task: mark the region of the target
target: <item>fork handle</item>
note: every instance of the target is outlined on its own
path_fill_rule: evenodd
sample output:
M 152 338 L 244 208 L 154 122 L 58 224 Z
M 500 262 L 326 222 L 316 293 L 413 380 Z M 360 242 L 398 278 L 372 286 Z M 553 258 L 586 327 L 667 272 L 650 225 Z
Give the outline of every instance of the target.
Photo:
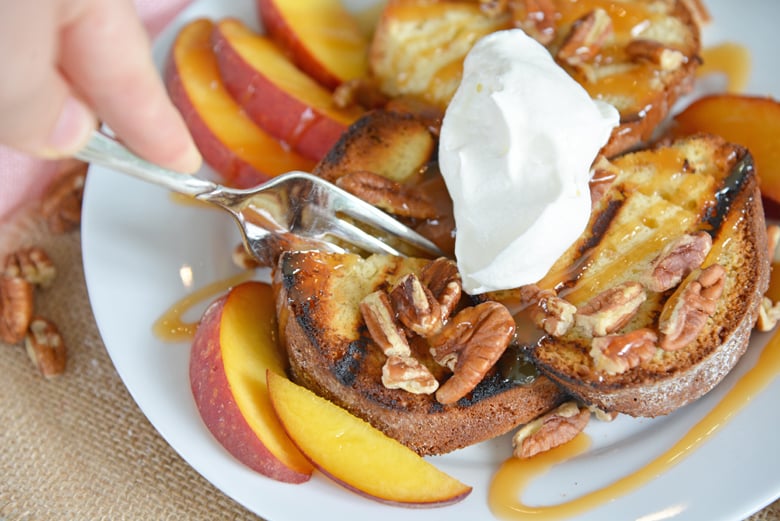
M 173 191 L 193 197 L 217 189 L 218 185 L 210 181 L 194 176 L 180 173 L 160 167 L 137 156 L 116 140 L 95 129 L 86 145 L 73 155 L 78 159 L 124 173 L 166 188 Z

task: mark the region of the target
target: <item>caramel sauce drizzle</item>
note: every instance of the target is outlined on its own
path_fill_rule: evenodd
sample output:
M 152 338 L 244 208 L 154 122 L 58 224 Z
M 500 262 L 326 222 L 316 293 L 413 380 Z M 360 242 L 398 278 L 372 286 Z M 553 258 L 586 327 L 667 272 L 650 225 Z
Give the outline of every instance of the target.
M 184 318 L 185 314 L 196 305 L 223 292 L 236 285 L 248 280 L 252 277 L 253 272 L 247 271 L 227 278 L 218 280 L 194 291 L 172 304 L 154 323 L 152 329 L 155 336 L 165 342 L 172 342 L 191 341 L 194 337 L 199 320 L 189 321 Z
M 569 501 L 554 505 L 527 505 L 521 499 L 522 490 L 534 479 L 557 465 L 587 451 L 589 441 L 581 434 L 571 442 L 529 460 L 511 459 L 503 463 L 495 475 L 489 491 L 489 504 L 493 513 L 500 518 L 510 520 L 535 519 L 558 519 L 571 517 L 590 510 L 631 492 L 662 475 L 695 451 L 703 443 L 725 426 L 740 410 L 751 402 L 780 372 L 780 332 L 775 332 L 764 348 L 755 366 L 745 373 L 719 403 L 670 448 L 648 464 L 604 487 Z
M 701 54 L 702 62 L 696 73 L 700 78 L 711 74 L 725 74 L 727 81 L 726 90 L 731 93 L 740 93 L 745 91 L 751 70 L 751 58 L 749 50 L 742 45 L 730 42 L 726 42 L 703 49 Z

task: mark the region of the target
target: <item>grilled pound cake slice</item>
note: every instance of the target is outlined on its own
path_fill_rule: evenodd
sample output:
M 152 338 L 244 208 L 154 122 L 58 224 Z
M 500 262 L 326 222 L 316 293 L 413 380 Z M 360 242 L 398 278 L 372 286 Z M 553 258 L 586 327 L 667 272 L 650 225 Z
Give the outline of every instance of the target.
M 628 154 L 600 166 L 599 178 L 615 178 L 603 197 L 595 205 L 588 229 L 535 288 L 525 288 L 527 298 L 543 307 L 531 307 L 529 312 L 537 324 L 554 333 L 540 339 L 530 355 L 541 371 L 581 401 L 607 411 L 650 417 L 666 414 L 708 392 L 731 370 L 746 349 L 769 278 L 766 225 L 751 156 L 744 148 L 728 143 L 718 137 L 701 135 L 672 142 L 667 146 Z M 563 321 L 550 310 L 569 307 L 571 321 Z
M 446 0 L 391 0 L 382 13 L 370 49 L 370 69 L 385 94 L 395 97 L 401 95 L 421 98 L 442 108 L 446 107 L 460 82 L 463 58 L 478 38 L 496 30 L 518 27 L 544 45 L 560 65 L 594 97 L 614 105 L 620 113 L 621 121 L 602 152 L 610 157 L 649 139 L 678 98 L 692 88 L 695 72 L 699 64 L 700 40 L 699 28 L 684 0 L 522 0 L 508 2 L 489 2 Z
M 388 388 L 382 370 L 391 358 L 368 331 L 360 310 L 362 302 L 367 296 L 393 287 L 409 273 L 421 274 L 431 261 L 382 255 L 375 255 L 365 259 L 353 254 L 338 254 L 310 251 L 282 253 L 274 278 L 281 341 L 286 348 L 293 380 L 350 411 L 422 455 L 441 454 L 501 435 L 553 408 L 565 398 L 562 391 L 548 379 L 537 375 L 530 364 L 524 364 L 511 346 L 473 390 L 453 403 L 445 405 L 439 402 L 436 394 L 416 394 L 402 388 Z M 411 353 L 439 381 L 446 381 L 451 372 L 434 361 L 422 336 L 410 335 Z

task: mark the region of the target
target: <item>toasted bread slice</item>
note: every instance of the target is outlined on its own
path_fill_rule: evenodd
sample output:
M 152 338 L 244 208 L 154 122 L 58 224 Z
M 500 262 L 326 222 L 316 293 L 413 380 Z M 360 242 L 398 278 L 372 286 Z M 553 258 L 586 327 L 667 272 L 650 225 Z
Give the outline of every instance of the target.
M 528 0 L 504 3 L 508 7 L 490 12 L 477 2 L 414 0 L 392 0 L 381 16 L 371 47 L 370 66 L 383 91 L 390 96 L 413 95 L 445 108 L 460 82 L 462 60 L 475 41 L 489 32 L 517 26 L 546 46 L 561 66 L 594 97 L 613 104 L 620 111 L 621 123 L 614 131 L 602 153 L 610 157 L 637 145 L 651 137 L 656 128 L 666 117 L 678 97 L 691 89 L 699 60 L 700 44 L 699 26 L 683 0 L 620 0 L 612 2 L 597 0 Z
M 538 284 L 577 308 L 571 327 L 543 336 L 530 354 L 540 370 L 581 401 L 608 411 L 651 417 L 668 413 L 706 394 L 731 370 L 745 350 L 769 279 L 766 226 L 752 159 L 744 148 L 728 143 L 716 136 L 701 135 L 672 142 L 667 146 L 627 154 L 602 167 L 615 175 L 610 187 L 595 206 L 588 229 Z
M 406 273 L 418 273 L 429 261 L 378 255 L 366 259 L 350 254 L 331 254 L 311 251 L 283 253 L 274 277 L 280 336 L 289 358 L 291 377 L 297 382 L 340 405 L 421 454 L 441 454 L 501 435 L 551 409 L 564 399 L 562 391 L 548 379 L 538 376 L 529 383 L 519 384 L 517 379 L 503 373 L 498 363 L 469 394 L 451 405 L 441 405 L 433 394 L 414 394 L 402 389 L 389 389 L 382 384 L 382 368 L 388 358 L 368 333 L 359 308 L 360 302 L 372 292 L 392 286 Z M 438 380 L 446 380 L 447 370 L 433 362 L 427 351 L 413 344 L 414 353 Z

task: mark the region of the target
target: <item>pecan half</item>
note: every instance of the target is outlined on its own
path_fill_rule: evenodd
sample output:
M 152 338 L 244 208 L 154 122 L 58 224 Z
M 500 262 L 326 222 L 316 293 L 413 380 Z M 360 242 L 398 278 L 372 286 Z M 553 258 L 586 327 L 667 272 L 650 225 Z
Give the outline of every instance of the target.
M 65 173 L 56 178 L 44 193 L 41 206 L 41 212 L 45 219 L 50 230 L 54 233 L 64 233 L 78 228 L 81 221 L 81 210 L 84 186 L 87 173 L 87 164 L 79 162 Z
M 420 274 L 420 280 L 430 291 L 441 307 L 441 314 L 445 319 L 451 315 L 460 300 L 462 293 L 462 280 L 456 264 L 453 260 L 442 257 L 435 260 L 424 267 Z
M 388 356 L 411 356 L 411 350 L 405 335 L 395 319 L 395 313 L 391 305 L 388 295 L 383 291 L 376 291 L 363 298 L 359 305 L 361 313 L 370 335 L 379 348 Z
M 25 337 L 25 345 L 28 355 L 44 377 L 52 378 L 63 373 L 66 366 L 66 347 L 59 331 L 54 323 L 44 318 L 36 317 L 30 323 L 29 331 Z
M 579 329 L 584 331 L 587 336 L 603 336 L 615 332 L 628 323 L 636 313 L 639 307 L 646 299 L 646 291 L 641 283 L 628 281 L 608 290 L 603 291 L 578 308 L 573 320 Z
M 705 325 L 709 317 L 715 312 L 718 301 L 725 285 L 725 269 L 717 264 L 713 264 L 702 271 L 696 280 L 692 281 L 686 286 L 673 304 L 669 301 L 662 311 L 659 329 L 663 336 L 660 345 L 662 349 L 669 351 L 679 350 L 696 338 Z M 670 305 L 674 306 L 669 311 L 665 308 Z
M 443 404 L 451 404 L 468 394 L 482 379 L 498 360 L 509 344 L 514 334 L 515 322 L 507 308 L 500 303 L 489 301 L 462 310 L 451 319 L 436 336 L 430 339 L 430 351 L 437 362 L 450 368 L 453 372 L 452 376 L 440 387 L 436 394 L 437 400 Z
M 590 354 L 594 361 L 594 365 L 597 370 L 613 375 L 622 373 L 652 359 L 655 355 L 657 347 L 657 334 L 649 329 L 643 328 L 620 335 L 610 335 L 594 338 L 592 341 Z
M 19 250 L 8 255 L 5 259 L 3 273 L 8 277 L 21 277 L 33 284 L 43 287 L 49 286 L 56 276 L 56 269 L 52 261 L 46 252 L 41 247 L 32 247 Z
M 705 232 L 701 232 L 694 234 L 686 234 L 667 244 L 659 255 L 652 263 L 649 271 L 641 280 L 650 291 L 663 292 L 678 285 L 682 279 L 701 266 L 710 250 L 712 245 L 711 236 Z
M 592 61 L 598 54 L 607 40 L 613 33 L 613 27 L 612 20 L 608 13 L 602 8 L 595 8 L 574 22 L 571 27 L 570 31 L 564 40 L 556 55 L 558 59 L 572 66 L 576 67 Z
M 0 340 L 6 343 L 15 344 L 23 341 L 33 316 L 34 301 L 33 288 L 31 283 L 21 277 L 11 277 L 3 275 L 0 279 Z
M 389 389 L 401 389 L 414 394 L 431 394 L 435 392 L 439 386 L 438 382 L 429 370 L 424 365 L 414 358 L 410 356 L 389 356 L 382 368 L 382 382 L 385 387 Z
M 663 70 L 667 71 L 676 69 L 685 63 L 687 59 L 685 55 L 680 51 L 667 46 L 655 40 L 643 39 L 635 39 L 628 43 L 625 50 L 629 58 L 635 62 L 648 62 L 658 66 Z
M 513 18 L 514 24 L 522 29 L 530 36 L 544 45 L 551 43 L 555 39 L 556 33 L 556 29 L 554 16 L 556 11 L 552 0 L 511 0 L 508 6 Z
M 525 425 L 513 435 L 513 455 L 518 458 L 527 459 L 570 441 L 578 434 L 584 430 L 590 420 L 590 411 L 586 408 L 580 408 L 576 402 L 570 401 Z
M 369 171 L 362 170 L 347 173 L 338 178 L 335 182 L 338 186 L 369 203 L 375 206 L 395 215 L 420 219 L 428 219 L 436 217 L 438 213 L 435 207 L 424 194 L 419 191 Z
M 390 293 L 390 300 L 399 320 L 405 326 L 419 335 L 426 337 L 433 335 L 440 330 L 443 324 L 443 317 L 440 304 L 428 288 L 420 280 L 415 274 L 408 274 L 402 278 Z

